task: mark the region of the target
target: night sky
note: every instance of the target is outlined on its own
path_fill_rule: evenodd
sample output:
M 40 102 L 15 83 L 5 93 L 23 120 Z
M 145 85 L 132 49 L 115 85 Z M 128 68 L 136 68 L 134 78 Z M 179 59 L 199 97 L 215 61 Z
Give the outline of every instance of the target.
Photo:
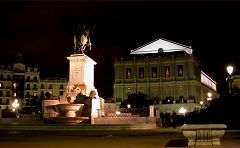
M 106 98 L 112 96 L 113 90 L 112 91 L 114 75 L 112 62 L 115 57 L 121 57 L 128 56 L 130 51 L 160 37 L 189 46 L 193 47 L 193 55 L 197 57 L 201 62 L 202 69 L 219 84 L 218 89 L 221 94 L 221 87 L 225 81 L 227 75 L 226 70 L 226 65 L 230 63 L 234 64 L 236 69 L 240 66 L 239 49 L 240 19 L 240 2 L 232 1 L 162 1 L 117 1 L 113 2 L 109 1 L 65 1 L 60 1 L 0 1 L 0 62 L 4 64 L 14 60 L 17 52 L 23 53 L 24 62 L 29 65 L 39 65 L 41 72 L 41 77 L 68 77 L 68 72 L 69 64 L 66 58 L 73 53 L 73 28 L 80 23 L 86 23 L 90 26 L 95 26 L 94 31 L 90 33 L 92 45 L 92 51 L 84 51 L 87 55 L 97 62 L 95 69 L 95 85 L 102 97 Z M 239 74 L 239 70 L 236 70 L 233 74 Z

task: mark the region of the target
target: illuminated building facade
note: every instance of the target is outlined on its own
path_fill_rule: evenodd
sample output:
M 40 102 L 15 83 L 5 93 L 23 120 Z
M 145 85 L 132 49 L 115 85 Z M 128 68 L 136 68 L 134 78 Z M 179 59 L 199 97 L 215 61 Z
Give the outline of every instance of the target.
M 20 103 L 21 107 L 26 106 L 28 106 L 31 99 L 34 98 L 44 97 L 46 93 L 46 92 L 50 92 L 53 96 L 56 96 L 56 98 L 61 95 L 63 95 L 64 90 L 67 84 L 67 79 L 65 78 L 52 78 L 44 79 L 40 80 L 40 71 L 38 67 L 30 67 L 20 62 L 12 65 L 4 66 L 6 65 L 0 65 L 0 103 L 1 109 L 3 109 L 7 108 L 11 109 L 11 105 L 14 100 L 14 99 L 18 99 Z
M 212 93 L 212 99 L 220 97 L 216 89 L 216 82 L 204 73 L 200 68 L 200 61 L 192 55 L 192 50 L 190 47 L 175 43 L 162 39 L 155 40 L 156 41 L 141 47 L 135 50 L 131 51 L 132 57 L 130 58 L 125 58 L 115 59 L 114 64 L 115 75 L 114 88 L 114 98 L 117 102 L 121 102 L 126 99 L 129 94 L 141 92 L 148 95 L 150 99 L 154 99 L 155 105 L 159 105 L 161 112 L 177 112 L 179 108 L 186 107 L 190 112 L 201 107 L 199 101 L 203 101 L 206 106 L 208 103 L 207 97 L 208 92 Z

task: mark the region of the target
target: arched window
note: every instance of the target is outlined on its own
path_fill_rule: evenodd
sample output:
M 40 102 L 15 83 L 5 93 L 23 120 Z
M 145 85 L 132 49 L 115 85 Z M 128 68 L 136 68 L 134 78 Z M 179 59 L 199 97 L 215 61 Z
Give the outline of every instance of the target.
M 34 80 L 35 82 L 38 81 L 37 77 L 35 75 Z
M 7 78 L 7 80 L 11 80 L 10 75 L 8 75 Z
M 26 81 L 30 81 L 30 76 L 27 76 L 27 77 Z

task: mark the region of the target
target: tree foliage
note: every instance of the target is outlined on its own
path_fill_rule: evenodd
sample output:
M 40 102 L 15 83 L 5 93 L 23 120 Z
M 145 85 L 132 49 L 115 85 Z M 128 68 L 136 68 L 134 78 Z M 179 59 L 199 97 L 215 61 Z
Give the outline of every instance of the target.
M 144 108 L 150 106 L 148 105 L 152 105 L 152 101 L 149 100 L 148 95 L 144 94 L 140 92 L 139 93 L 135 93 L 129 94 L 127 99 L 122 102 L 121 107 L 126 108 L 129 103 L 131 106 L 131 108 Z

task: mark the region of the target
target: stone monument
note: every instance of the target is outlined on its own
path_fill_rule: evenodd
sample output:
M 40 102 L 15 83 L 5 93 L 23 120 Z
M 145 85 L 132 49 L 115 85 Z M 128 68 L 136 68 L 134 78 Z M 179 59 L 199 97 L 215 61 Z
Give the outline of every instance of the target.
M 84 25 L 83 29 L 85 30 L 75 32 L 74 39 L 74 54 L 72 54 L 67 58 L 69 61 L 69 80 L 66 89 L 64 93 L 60 98 L 60 100 L 44 100 L 43 105 L 44 114 L 44 118 L 51 118 L 54 120 L 62 121 L 61 120 L 67 121 L 74 122 L 74 120 L 81 122 L 86 119 L 91 119 L 91 124 L 94 124 L 94 118 L 99 116 L 99 110 L 101 110 L 101 103 L 103 99 L 99 98 L 97 90 L 94 86 L 94 65 L 96 65 L 96 62 L 82 52 L 87 48 L 91 49 L 91 46 L 89 34 L 89 30 Z M 85 106 L 85 112 L 87 117 L 83 117 L 82 114 Z M 83 32 L 81 33 L 78 32 Z

